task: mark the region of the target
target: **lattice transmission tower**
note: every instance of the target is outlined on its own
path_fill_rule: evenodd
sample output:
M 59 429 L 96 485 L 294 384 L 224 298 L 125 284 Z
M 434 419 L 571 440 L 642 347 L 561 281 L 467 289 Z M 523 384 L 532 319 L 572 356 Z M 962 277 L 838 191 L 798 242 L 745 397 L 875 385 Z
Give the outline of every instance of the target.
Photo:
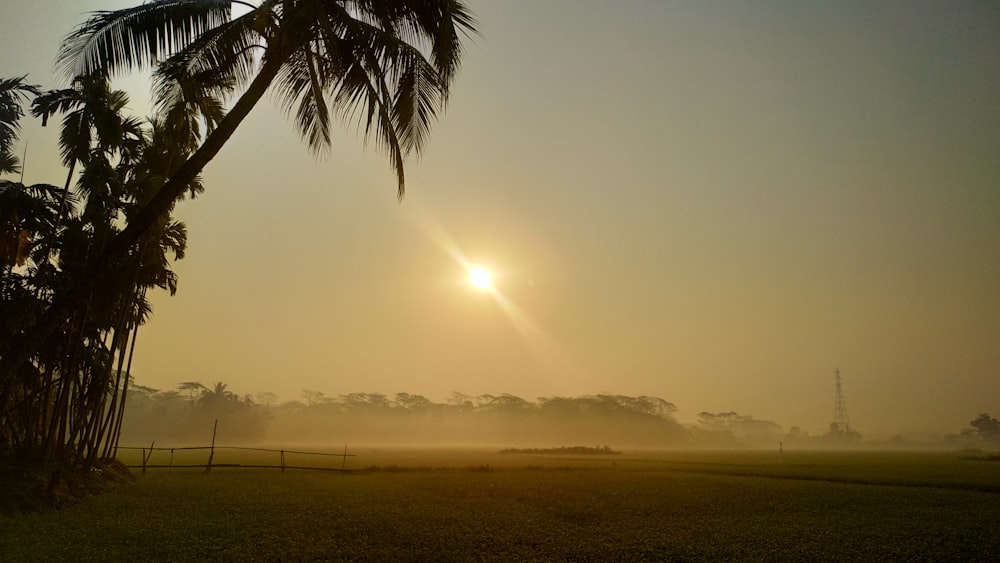
M 831 423 L 831 431 L 845 433 L 849 431 L 849 423 L 845 396 L 843 395 L 841 372 L 838 366 L 835 370 L 835 399 L 834 422 Z

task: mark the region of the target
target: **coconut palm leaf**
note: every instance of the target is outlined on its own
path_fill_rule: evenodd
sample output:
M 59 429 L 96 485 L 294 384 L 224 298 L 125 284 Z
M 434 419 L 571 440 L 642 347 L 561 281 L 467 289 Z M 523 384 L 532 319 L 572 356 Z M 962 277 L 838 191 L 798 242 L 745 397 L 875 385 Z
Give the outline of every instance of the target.
M 173 55 L 158 66 L 154 76 L 154 92 L 158 112 L 171 120 L 174 115 L 185 116 L 192 113 L 205 120 L 208 132 L 212 131 L 224 114 L 222 101 L 238 87 L 250 81 L 257 66 L 261 46 L 256 28 L 256 13 L 250 13 L 202 34 L 185 49 Z
M 14 174 L 20 172 L 20 159 L 12 153 L 8 152 L 0 152 L 0 174 Z
M 135 7 L 114 11 L 96 12 L 64 41 L 57 56 L 57 65 L 67 78 L 102 71 L 114 75 L 136 69 L 145 69 L 183 49 L 203 33 L 231 20 L 231 2 L 220 0 L 154 0 Z
M 464 2 L 443 0 L 400 0 L 393 2 L 374 0 L 357 0 L 351 3 L 359 14 L 357 20 L 370 23 L 390 32 L 406 43 L 418 47 L 429 46 L 431 60 L 442 82 L 449 85 L 460 65 L 463 50 L 460 36 L 467 36 L 477 33 L 475 18 Z
M 0 266 L 25 266 L 34 246 L 36 235 L 48 232 L 52 227 L 57 208 L 56 187 L 44 184 L 25 185 L 21 183 L 4 180 L 0 180 Z
M 160 240 L 160 245 L 163 251 L 168 251 L 172 252 L 174 256 L 174 260 L 180 260 L 184 258 L 187 244 L 187 231 L 185 223 L 178 221 L 172 221 L 165 229 Z
M 300 50 L 291 56 L 276 78 L 273 86 L 275 97 L 282 108 L 288 113 L 295 107 L 295 120 L 296 128 L 311 150 L 318 153 L 324 151 L 329 147 L 331 136 L 329 107 L 325 98 L 323 62 L 312 50 Z
M 16 173 L 20 171 L 20 160 L 11 152 L 20 132 L 20 119 L 24 114 L 22 105 L 28 101 L 30 95 L 39 95 L 39 86 L 25 83 L 26 75 L 20 77 L 0 79 L 0 173 Z
M 251 80 L 257 67 L 256 47 L 268 58 L 283 60 L 276 80 L 276 97 L 287 112 L 294 113 L 296 129 L 315 153 L 329 148 L 331 129 L 328 95 L 338 106 L 338 114 L 350 116 L 359 108 L 365 109 L 365 137 L 389 157 L 398 178 L 400 196 L 405 189 L 404 156 L 422 149 L 434 118 L 447 100 L 448 88 L 461 59 L 461 34 L 475 33 L 475 21 L 464 3 L 457 0 L 263 1 L 249 13 L 231 20 L 226 3 L 215 0 L 162 0 L 115 12 L 99 12 L 65 42 L 59 58 L 65 68 L 117 72 L 126 68 L 142 68 L 165 59 L 157 72 L 157 97 L 160 110 L 189 105 L 188 114 L 201 114 L 210 130 L 219 119 L 217 101 Z
M 137 118 L 124 117 L 122 113 L 129 102 L 127 93 L 120 90 L 111 90 L 107 77 L 100 74 L 76 76 L 70 88 L 49 91 L 37 96 L 32 105 L 32 114 L 42 119 L 43 126 L 47 125 L 49 118 L 56 114 L 66 114 L 60 133 L 60 151 L 65 165 L 69 166 L 74 162 L 87 162 L 95 142 L 107 151 L 116 151 L 140 135 L 141 123 Z

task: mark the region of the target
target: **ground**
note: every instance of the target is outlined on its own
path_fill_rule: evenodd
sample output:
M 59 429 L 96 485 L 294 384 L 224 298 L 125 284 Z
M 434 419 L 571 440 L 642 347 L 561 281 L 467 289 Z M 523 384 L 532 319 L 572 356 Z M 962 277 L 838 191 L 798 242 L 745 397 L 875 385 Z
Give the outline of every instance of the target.
M 502 455 L 479 452 L 361 451 L 351 461 L 354 472 L 285 471 L 255 469 L 151 470 L 131 484 L 60 510 L 0 519 L 0 551 L 7 561 L 60 560 L 478 560 L 487 561 L 542 560 L 608 561 L 613 560 L 993 560 L 1000 556 L 1000 537 L 993 526 L 1000 516 L 1000 464 L 962 459 L 958 454 L 854 454 L 786 452 L 780 464 L 772 453 L 624 453 L 620 456 Z

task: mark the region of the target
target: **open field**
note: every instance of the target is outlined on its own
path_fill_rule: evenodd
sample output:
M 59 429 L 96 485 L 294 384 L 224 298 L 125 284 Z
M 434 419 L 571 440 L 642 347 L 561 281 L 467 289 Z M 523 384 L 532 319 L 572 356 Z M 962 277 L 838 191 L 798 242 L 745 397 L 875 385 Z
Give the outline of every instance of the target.
M 1000 557 L 1000 463 L 961 460 L 958 454 L 789 453 L 779 465 L 776 452 L 625 453 L 620 456 L 503 455 L 482 451 L 357 449 L 345 473 L 221 468 L 207 474 L 197 470 L 151 470 L 134 484 L 60 511 L 0 518 L 0 555 L 4 561 L 61 560 L 593 560 L 994 560 Z M 216 462 L 234 462 L 217 453 Z

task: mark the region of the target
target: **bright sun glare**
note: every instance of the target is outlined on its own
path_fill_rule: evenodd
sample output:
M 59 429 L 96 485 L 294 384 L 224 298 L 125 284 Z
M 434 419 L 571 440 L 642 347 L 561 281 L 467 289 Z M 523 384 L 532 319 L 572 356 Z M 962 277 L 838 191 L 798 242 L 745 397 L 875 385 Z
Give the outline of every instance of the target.
M 481 268 L 476 267 L 469 270 L 470 282 L 473 286 L 481 290 L 488 290 L 492 288 L 491 276 L 489 272 Z

